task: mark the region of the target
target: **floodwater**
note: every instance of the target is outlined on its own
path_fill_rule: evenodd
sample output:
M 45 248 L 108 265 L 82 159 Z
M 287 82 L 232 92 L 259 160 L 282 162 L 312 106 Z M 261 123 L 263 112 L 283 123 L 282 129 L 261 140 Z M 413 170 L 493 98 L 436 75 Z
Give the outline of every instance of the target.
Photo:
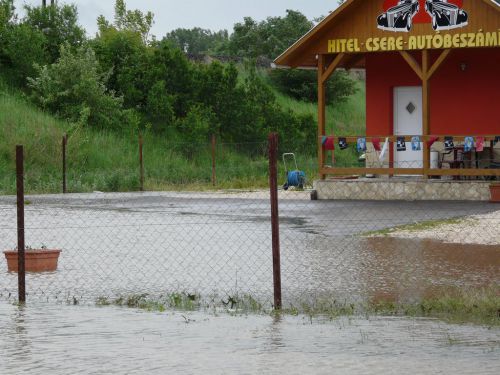
M 145 293 L 156 296 L 171 292 L 186 292 L 212 298 L 240 295 L 249 295 L 265 303 L 270 303 L 272 290 L 271 239 L 268 198 L 257 194 L 175 193 L 133 193 L 129 194 L 86 194 L 30 197 L 26 212 L 26 244 L 35 247 L 44 246 L 63 249 L 57 273 L 27 275 L 28 298 L 58 301 L 75 298 L 81 300 L 130 294 Z M 389 297 L 411 302 L 451 287 L 500 286 L 500 246 L 448 244 L 427 240 L 361 237 L 361 233 L 418 221 L 451 218 L 494 212 L 499 207 L 488 203 L 473 202 L 313 202 L 301 196 L 282 196 L 280 201 L 282 284 L 285 305 L 333 297 L 351 302 Z M 0 249 L 14 248 L 16 244 L 15 208 L 13 197 L 0 197 Z M 11 299 L 17 294 L 17 275 L 7 273 L 3 256 L 0 260 L 0 297 Z M 491 231 L 500 231 L 500 222 L 491 222 Z
M 26 212 L 26 243 L 33 247 L 44 246 L 63 249 L 57 272 L 27 276 L 28 307 L 15 307 L 17 275 L 7 273 L 4 259 L 0 258 L 0 374 L 178 374 L 405 374 L 500 374 L 500 329 L 477 326 L 451 325 L 428 319 L 361 317 L 333 320 L 288 316 L 277 318 L 264 315 L 231 315 L 227 313 L 189 312 L 154 313 L 110 306 L 97 308 L 92 302 L 97 298 L 142 293 L 153 295 L 184 291 L 217 300 L 247 294 L 269 305 L 272 298 L 271 238 L 268 199 L 255 193 L 248 196 L 194 193 L 147 193 L 143 194 L 91 194 L 29 197 Z M 500 248 L 496 246 L 456 245 L 427 240 L 362 237 L 362 233 L 419 221 L 459 217 L 493 212 L 499 208 L 488 203 L 416 202 L 313 202 L 292 194 L 280 200 L 282 282 L 285 306 L 332 297 L 349 302 L 386 298 L 415 301 L 450 287 L 500 286 Z M 16 217 L 13 197 L 0 197 L 0 250 L 16 246 Z M 491 231 L 499 231 L 500 223 L 491 221 Z M 77 299 L 79 306 L 66 304 Z
M 23 309 L 0 301 L 0 371 L 1 375 L 26 374 L 232 374 L 418 374 L 500 374 L 500 330 L 462 325 L 450 325 L 427 319 L 378 318 L 326 320 L 318 319 L 311 321 L 304 317 L 235 316 L 198 313 L 153 313 L 113 307 L 70 306 L 47 304 L 31 304 Z

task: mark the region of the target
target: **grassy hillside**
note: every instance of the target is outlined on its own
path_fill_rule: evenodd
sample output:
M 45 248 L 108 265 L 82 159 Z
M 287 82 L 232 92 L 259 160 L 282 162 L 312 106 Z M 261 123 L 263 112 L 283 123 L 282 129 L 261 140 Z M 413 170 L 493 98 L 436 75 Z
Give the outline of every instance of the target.
M 136 134 L 119 135 L 115 133 L 85 129 L 76 129 L 66 122 L 57 120 L 35 108 L 17 95 L 0 92 L 0 194 L 13 194 L 15 190 L 15 144 L 23 144 L 25 149 L 26 190 L 30 193 L 53 193 L 61 191 L 61 138 L 65 131 L 69 133 L 68 152 L 68 187 L 71 192 L 100 191 L 124 191 L 137 190 L 139 186 L 138 147 Z M 168 137 L 162 138 L 149 133 L 144 135 L 144 153 L 146 176 L 146 188 L 150 190 L 176 188 L 196 188 L 209 187 L 211 175 L 211 159 L 208 144 L 188 146 L 194 147 L 196 151 L 189 155 L 184 152 L 187 144 L 169 141 Z M 264 150 L 263 144 L 250 145 L 219 145 L 218 188 L 230 187 L 265 186 L 266 180 L 267 164 L 263 157 L 253 159 L 237 151 L 243 147 Z
M 357 92 L 352 96 L 345 103 L 341 103 L 335 106 L 331 105 L 327 106 L 326 114 L 327 122 L 327 133 L 342 136 L 351 136 L 364 135 L 366 130 L 366 107 L 365 103 L 366 91 L 365 81 L 358 80 L 356 83 L 357 87 Z M 317 121 L 318 111 L 317 104 L 303 101 L 299 101 L 281 93 L 273 87 L 265 69 L 259 69 L 257 72 L 262 79 L 268 82 L 274 93 L 278 102 L 283 108 L 292 110 L 297 113 L 312 115 L 315 121 Z M 243 81 L 248 75 L 247 71 L 241 65 L 239 68 L 239 77 Z
M 25 148 L 26 189 L 28 193 L 56 193 L 61 191 L 61 138 L 66 131 L 69 135 L 68 154 L 68 189 L 72 192 L 105 191 L 130 191 L 139 189 L 139 176 L 137 134 L 121 134 L 85 128 L 76 128 L 71 124 L 44 113 L 29 103 L 17 92 L 11 92 L 0 82 L 0 194 L 13 194 L 15 190 L 15 165 L 14 156 L 16 144 L 23 144 Z M 180 142 L 175 134 L 162 136 L 149 133 L 144 135 L 144 153 L 147 190 L 180 189 L 200 189 L 211 188 L 211 155 L 209 143 L 194 145 Z M 217 171 L 218 183 L 217 188 L 236 188 L 263 187 L 267 185 L 266 140 L 257 140 L 252 144 L 232 144 L 218 145 Z M 360 84 L 360 91 L 340 108 L 327 108 L 329 124 L 333 124 L 336 134 L 361 134 L 364 130 L 364 91 Z M 284 107 L 294 111 L 317 114 L 316 105 L 295 101 L 276 92 L 279 103 Z M 283 150 L 297 153 L 300 170 L 304 169 L 311 180 L 316 176 L 316 160 L 300 150 Z M 341 152 L 336 159 L 350 162 L 356 158 L 354 150 Z M 252 157 L 248 156 L 248 150 L 253 150 Z M 284 176 L 283 165 L 279 175 Z M 194 150 L 186 154 L 188 147 Z
M 326 110 L 327 128 L 327 133 L 342 136 L 351 136 L 364 135 L 366 130 L 365 85 L 363 81 L 357 81 L 358 92 L 350 97 L 347 102 L 341 104 L 336 106 L 329 105 Z M 311 114 L 317 122 L 318 111 L 317 104 L 298 101 L 280 93 L 276 92 L 278 103 L 283 107 L 301 113 Z

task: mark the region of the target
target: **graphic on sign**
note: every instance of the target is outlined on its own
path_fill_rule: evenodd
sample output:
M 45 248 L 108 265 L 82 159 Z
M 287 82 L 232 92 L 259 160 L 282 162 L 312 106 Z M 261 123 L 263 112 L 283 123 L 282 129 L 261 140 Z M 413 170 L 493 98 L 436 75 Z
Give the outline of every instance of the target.
M 431 23 L 434 31 L 447 30 L 463 27 L 468 24 L 468 14 L 462 8 L 463 0 L 384 0 L 384 13 L 377 18 L 378 29 L 399 32 L 410 32 L 414 23 Z
M 408 32 L 412 29 L 413 19 L 420 10 L 419 0 L 404 0 L 400 1 L 399 0 L 397 5 L 390 8 L 384 13 L 378 17 L 377 21 L 378 23 L 378 28 L 391 31 L 403 31 Z
M 450 3 L 446 0 L 427 0 L 425 7 L 427 13 L 431 16 L 433 29 L 437 31 L 453 29 L 466 26 L 468 23 L 468 14 L 458 6 Z

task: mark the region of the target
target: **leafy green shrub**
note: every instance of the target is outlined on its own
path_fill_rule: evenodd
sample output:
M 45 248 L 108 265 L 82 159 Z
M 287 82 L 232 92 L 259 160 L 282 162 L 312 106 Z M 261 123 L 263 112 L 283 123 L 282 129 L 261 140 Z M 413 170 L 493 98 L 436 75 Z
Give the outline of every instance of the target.
M 8 28 L 12 21 L 15 16 L 15 8 L 12 0 L 0 0 L 0 53 L 1 55 L 5 32 L 7 28 Z
M 106 75 L 101 74 L 94 52 L 90 47 L 80 47 L 73 53 L 67 45 L 63 45 L 60 52 L 61 56 L 56 63 L 47 66 L 37 66 L 38 78 L 28 78 L 29 86 L 33 89 L 32 98 L 39 106 L 56 114 L 60 117 L 79 124 L 112 129 L 123 128 L 127 123 L 128 118 L 122 109 L 122 100 L 106 89 Z
M 189 157 L 191 157 L 195 150 L 199 148 L 203 144 L 207 144 L 209 138 L 210 124 L 213 123 L 214 116 L 210 109 L 201 105 L 194 105 L 189 111 L 185 118 L 179 120 L 177 125 L 186 142 L 182 145 L 184 154 Z
M 316 72 L 306 70 L 292 69 L 277 69 L 270 71 L 269 76 L 272 83 L 279 91 L 298 100 L 313 102 L 317 102 L 318 89 L 317 76 Z M 326 87 L 326 100 L 328 104 L 333 104 L 346 101 L 348 97 L 356 93 L 357 90 L 356 83 L 345 71 L 336 71 L 327 82 Z
M 171 124 L 175 116 L 173 106 L 175 99 L 172 95 L 169 95 L 167 90 L 165 81 L 162 80 L 155 83 L 150 89 L 148 94 L 147 105 L 146 109 L 148 114 L 153 121 L 158 122 L 164 124 Z
M 55 4 L 49 7 L 35 6 L 25 5 L 26 17 L 22 20 L 25 25 L 44 34 L 46 38 L 46 48 L 51 58 L 50 62 L 54 62 L 60 57 L 60 46 L 64 44 L 70 46 L 74 49 L 82 45 L 85 40 L 85 30 L 78 25 L 78 13 L 76 5 L 61 5 Z
M 46 36 L 39 31 L 25 24 L 18 25 L 13 25 L 5 30 L 4 37 L 4 55 L 8 69 L 12 74 L 10 79 L 18 85 L 22 86 L 26 85 L 26 77 L 36 74 L 35 64 L 41 65 L 45 64 L 50 60 L 45 48 L 46 42 Z

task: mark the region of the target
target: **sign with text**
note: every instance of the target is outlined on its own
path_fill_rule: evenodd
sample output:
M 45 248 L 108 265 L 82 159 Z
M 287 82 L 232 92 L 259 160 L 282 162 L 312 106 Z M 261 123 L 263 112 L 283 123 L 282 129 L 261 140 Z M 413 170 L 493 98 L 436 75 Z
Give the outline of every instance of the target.
M 463 33 L 457 34 L 438 34 L 430 35 L 373 37 L 362 41 L 357 38 L 347 39 L 334 39 L 328 40 L 328 53 L 363 52 L 392 51 L 435 49 L 464 48 L 485 47 L 500 47 L 500 31 L 492 32 Z
M 464 0 L 383 0 L 381 4 L 380 13 L 371 16 L 376 27 L 379 32 L 370 37 L 360 38 L 328 39 L 328 53 L 365 52 L 437 49 L 487 47 L 500 47 L 500 29 L 494 29 L 490 31 L 485 31 L 481 28 L 469 33 L 467 27 L 474 16 L 469 9 L 464 9 Z M 471 7 L 471 3 L 466 3 L 467 7 Z M 418 32 L 414 31 L 418 25 Z

